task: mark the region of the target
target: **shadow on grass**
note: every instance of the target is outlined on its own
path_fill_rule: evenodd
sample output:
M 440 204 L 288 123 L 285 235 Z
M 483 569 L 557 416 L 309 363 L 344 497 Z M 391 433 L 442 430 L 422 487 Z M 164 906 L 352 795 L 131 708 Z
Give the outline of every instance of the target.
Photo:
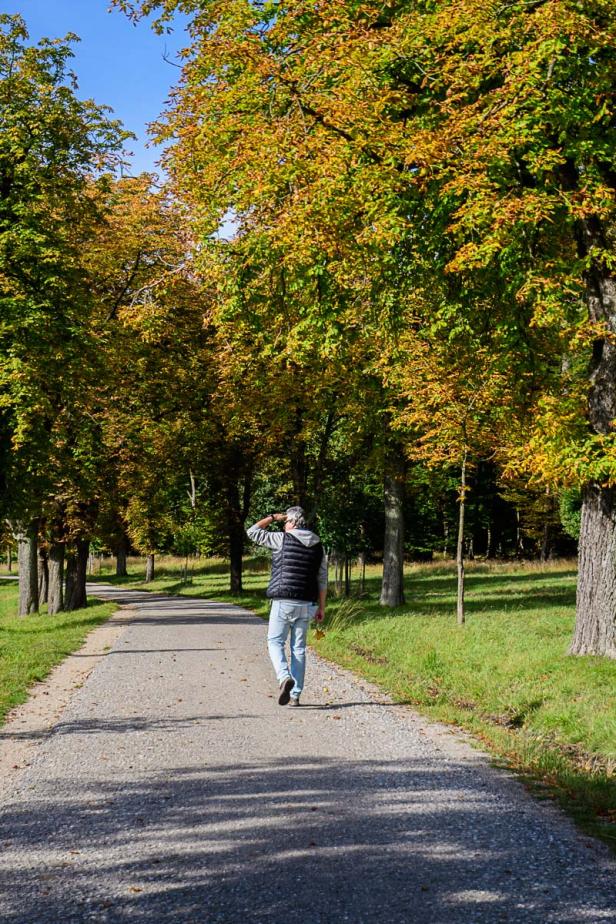
M 576 586 L 563 586 L 562 579 L 575 578 L 575 572 L 568 571 L 540 575 L 540 579 L 531 575 L 490 574 L 467 576 L 465 607 L 467 615 L 482 614 L 509 616 L 514 613 L 546 609 L 575 607 Z M 420 616 L 435 617 L 455 615 L 456 595 L 456 577 L 412 575 L 406 580 L 405 593 L 407 602 L 400 607 L 388 608 L 379 606 L 380 581 L 376 578 L 369 578 L 366 582 L 366 591 L 362 598 L 354 598 L 360 605 L 348 622 L 359 624 L 381 618 L 413 617 Z M 343 603 L 346 598 L 333 596 L 330 600 L 331 608 L 335 612 Z

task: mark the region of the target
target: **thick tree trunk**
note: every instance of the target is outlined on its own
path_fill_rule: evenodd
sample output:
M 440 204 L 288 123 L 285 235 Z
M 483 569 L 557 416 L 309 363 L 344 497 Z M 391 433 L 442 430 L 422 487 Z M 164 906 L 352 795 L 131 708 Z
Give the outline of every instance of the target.
M 116 576 L 121 577 L 127 576 L 127 564 L 128 542 L 127 538 L 124 535 L 119 541 L 116 550 Z
M 155 571 L 155 556 L 152 552 L 146 556 L 146 563 L 145 582 L 148 583 L 154 581 Z
M 32 527 L 26 532 L 16 534 L 18 549 L 19 586 L 19 616 L 25 616 L 39 611 L 37 561 L 37 536 L 35 527 Z
M 90 540 L 78 539 L 75 544 L 76 552 L 69 560 L 70 568 L 67 568 L 67 584 L 65 602 L 65 609 L 71 611 L 86 607 L 87 603 L 86 584 Z
M 48 602 L 49 572 L 47 551 L 43 548 L 39 548 L 38 553 L 38 586 L 39 606 Z
M 401 605 L 405 602 L 403 580 L 404 513 L 403 515 L 405 467 L 401 454 L 390 457 L 384 481 L 385 528 L 383 558 L 383 575 L 380 604 L 384 606 L 393 607 Z
M 464 598 L 465 586 L 464 551 L 464 530 L 465 508 L 466 482 L 466 452 L 462 462 L 461 471 L 459 505 L 458 537 L 457 542 L 456 562 L 457 566 L 457 621 L 458 625 L 464 624 L 465 620 Z
M 48 609 L 48 613 L 52 615 L 63 610 L 64 606 L 63 587 L 64 555 L 64 544 L 60 542 L 52 542 L 50 546 L 48 566 L 49 570 Z
M 74 596 L 74 591 L 76 580 L 77 564 L 76 553 L 72 548 L 66 558 L 65 581 L 64 600 L 67 611 L 71 609 L 70 603 Z
M 579 559 L 576 624 L 570 652 L 577 655 L 593 654 L 616 658 L 616 489 L 590 485 L 584 489 L 579 546 Z
M 616 658 L 616 489 L 588 483 L 584 488 L 579 546 L 579 566 L 575 631 L 570 651 L 573 655 L 592 654 Z M 590 321 L 607 325 L 610 336 L 595 341 L 590 371 L 590 387 L 588 407 L 589 422 L 595 434 L 612 434 L 616 414 L 616 281 L 600 258 L 593 261 L 586 277 L 588 313 Z M 599 219 L 591 217 L 580 222 L 579 250 L 582 255 L 608 252 L 611 248 Z

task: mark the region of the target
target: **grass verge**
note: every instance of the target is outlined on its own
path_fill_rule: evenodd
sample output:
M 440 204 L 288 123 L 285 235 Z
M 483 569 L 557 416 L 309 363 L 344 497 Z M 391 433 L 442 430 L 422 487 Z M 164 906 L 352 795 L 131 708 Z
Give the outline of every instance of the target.
M 43 680 L 58 663 L 80 647 L 87 634 L 96 626 L 105 621 L 117 607 L 113 604 L 94 603 L 85 609 L 49 616 L 46 612 L 21 618 L 17 617 L 18 589 L 16 582 L 0 581 L 0 725 L 10 709 L 26 700 L 29 687 L 36 682 Z
M 408 569 L 405 606 L 388 611 L 378 606 L 379 573 L 370 568 L 363 598 L 329 598 L 325 638 L 311 643 L 321 655 L 379 684 L 396 699 L 437 720 L 459 726 L 472 734 L 498 761 L 519 773 L 536 793 L 552 797 L 588 832 L 599 836 L 616 849 L 616 661 L 567 655 L 574 619 L 576 572 L 571 562 L 541 565 L 469 563 L 467 578 L 467 624 L 458 628 L 455 619 L 455 572 L 450 565 L 414 566 Z M 164 560 L 154 583 L 146 585 L 137 580 L 143 565 L 133 562 L 126 583 L 148 589 L 237 602 L 261 615 L 268 614 L 263 592 L 267 580 L 268 560 L 257 559 L 246 562 L 244 594 L 231 598 L 226 567 L 223 562 L 207 563 L 195 569 L 191 583 L 181 582 L 179 561 Z

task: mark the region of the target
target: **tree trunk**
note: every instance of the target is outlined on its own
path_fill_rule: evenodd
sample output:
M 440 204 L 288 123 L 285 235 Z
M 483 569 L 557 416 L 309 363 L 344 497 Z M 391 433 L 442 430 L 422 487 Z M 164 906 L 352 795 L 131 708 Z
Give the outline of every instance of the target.
M 78 539 L 75 544 L 76 552 L 69 560 L 69 568 L 67 568 L 67 584 L 65 602 L 65 609 L 71 611 L 87 607 L 87 598 L 86 587 L 89 550 L 90 544 L 89 540 Z
M 350 597 L 350 563 L 348 555 L 345 554 L 344 565 L 344 579 L 345 593 L 345 597 Z
M 39 606 L 48 602 L 49 572 L 47 551 L 43 548 L 39 548 L 38 553 L 38 586 Z
M 515 512 L 516 518 L 516 557 L 520 560 L 522 560 L 524 556 L 524 543 L 521 526 L 521 517 L 519 509 L 516 508 Z
M 116 576 L 121 577 L 126 577 L 128 573 L 127 570 L 127 564 L 128 542 L 127 538 L 124 535 L 119 541 L 116 550 Z
M 579 655 L 593 654 L 616 658 L 616 489 L 590 485 L 584 489 L 579 546 L 579 562 L 575 632 L 569 653 Z
M 295 411 L 292 437 L 289 446 L 289 461 L 293 490 L 293 503 L 306 508 L 307 490 L 308 464 L 306 454 L 306 443 L 302 434 L 304 425 L 303 412 L 298 406 Z
M 342 596 L 342 560 L 340 554 L 336 551 L 334 554 L 334 578 L 335 592 L 337 596 Z
M 145 582 L 148 583 L 154 581 L 155 569 L 155 557 L 154 553 L 149 553 L 146 558 L 146 563 Z
M 65 582 L 64 598 L 66 610 L 71 610 L 70 603 L 74 597 L 76 580 L 77 562 L 75 550 L 71 549 L 66 557 Z
M 550 556 L 551 550 L 551 523 L 546 519 L 543 526 L 540 556 L 540 561 L 543 563 L 547 562 Z
M 232 594 L 240 594 L 243 588 L 242 583 L 243 558 L 245 543 L 245 535 L 244 528 L 250 505 L 253 480 L 253 470 L 251 462 L 244 458 L 241 452 L 235 452 L 230 455 L 229 472 L 230 476 L 226 486 L 227 529 L 228 535 L 230 570 L 230 590 Z
M 48 613 L 52 615 L 64 609 L 63 590 L 64 552 L 64 544 L 60 542 L 52 542 L 49 551 L 49 560 L 48 564 L 49 572 L 48 607 Z
M 242 593 L 242 574 L 244 543 L 244 535 L 243 524 L 232 523 L 230 526 L 229 535 L 230 580 L 230 590 L 233 595 Z
M 486 551 L 486 559 L 492 559 L 495 557 L 494 540 L 494 532 L 491 523 L 487 528 Z
M 459 514 L 457 548 L 456 556 L 457 572 L 457 621 L 458 625 L 464 624 L 465 620 L 464 600 L 465 582 L 464 557 L 464 529 L 465 507 L 466 483 L 466 451 L 463 457 L 461 469 L 459 504 Z
M 12 547 L 9 545 L 7 548 L 7 569 L 10 574 L 12 571 L 12 564 L 13 560 L 12 553 Z
M 37 536 L 36 529 L 33 525 L 27 532 L 17 533 L 19 580 L 19 615 L 24 616 L 39 611 L 37 561 Z
M 383 561 L 383 575 L 380 602 L 382 606 L 395 607 L 405 603 L 403 579 L 403 571 L 404 517 L 403 512 L 405 467 L 402 455 L 398 454 L 388 458 L 388 467 L 385 474 L 384 487 L 385 525 Z
M 579 544 L 579 565 L 575 630 L 570 650 L 572 654 L 593 654 L 616 658 L 616 489 L 592 483 L 584 486 Z M 590 369 L 590 387 L 588 403 L 589 424 L 596 434 L 613 434 L 613 422 L 616 418 L 616 301 L 616 281 L 600 257 L 594 258 L 586 275 L 588 312 L 590 321 L 607 325 L 610 336 L 595 341 Z M 604 253 L 611 249 L 600 220 L 592 216 L 580 222 L 578 245 L 582 256 Z
M 366 561 L 366 554 L 364 551 L 360 551 L 358 555 L 359 580 L 358 587 L 358 592 L 361 597 L 365 592 L 365 583 Z

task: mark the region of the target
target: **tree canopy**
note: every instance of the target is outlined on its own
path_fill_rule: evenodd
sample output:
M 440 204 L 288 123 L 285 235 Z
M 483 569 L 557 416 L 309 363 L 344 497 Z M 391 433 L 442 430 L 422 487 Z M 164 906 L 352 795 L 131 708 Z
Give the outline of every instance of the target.
M 456 505 L 468 518 L 459 531 L 458 558 L 473 550 L 519 554 L 525 545 L 548 555 L 548 537 L 570 548 L 558 521 L 559 497 L 581 496 L 580 595 L 574 651 L 615 655 L 616 558 L 606 552 L 616 538 L 614 459 L 616 290 L 612 273 L 616 178 L 613 97 L 616 29 L 608 0 L 514 2 L 250 2 L 246 0 L 116 2 L 135 22 L 153 14 L 156 29 L 170 28 L 176 11 L 191 19 L 181 78 L 154 128 L 169 181 L 158 190 L 149 176 L 124 181 L 110 175 L 124 135 L 97 105 L 77 102 L 67 80 L 68 45 L 51 41 L 26 49 L 23 23 L 4 17 L 5 67 L 0 84 L 7 112 L 2 175 L 9 178 L 1 262 L 10 340 L 3 382 L 3 426 L 13 440 L 4 478 L 22 486 L 25 522 L 47 515 L 26 473 L 45 470 L 45 496 L 74 498 L 87 525 L 105 505 L 110 531 L 147 553 L 174 546 L 226 551 L 231 561 L 232 587 L 240 590 L 244 523 L 264 498 L 302 502 L 342 554 L 383 553 L 386 578 L 382 602 L 395 605 L 402 598 L 403 521 L 416 516 L 426 526 L 417 551 L 451 550 Z M 35 128 L 25 115 L 32 86 L 44 116 Z M 335 527 L 341 485 L 349 505 L 348 530 Z M 424 504 L 417 504 L 417 486 L 429 482 Z M 382 508 L 373 509 L 378 483 L 383 484 Z M 600 576 L 589 566 L 593 559 L 605 562 Z M 45 338 L 27 340 L 45 323 Z

